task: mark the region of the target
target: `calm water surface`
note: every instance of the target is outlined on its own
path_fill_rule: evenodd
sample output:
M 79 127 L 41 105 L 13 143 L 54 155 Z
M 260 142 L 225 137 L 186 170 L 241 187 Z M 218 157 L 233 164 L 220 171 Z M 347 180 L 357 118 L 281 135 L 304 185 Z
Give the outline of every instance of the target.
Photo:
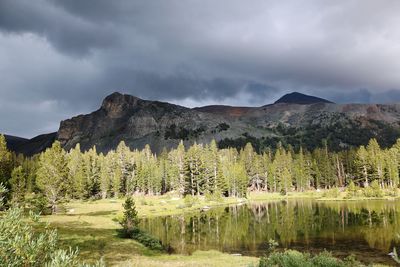
M 268 246 L 268 239 L 274 239 L 279 242 L 281 248 L 288 248 L 318 252 L 325 249 L 332 251 L 335 256 L 344 257 L 352 253 L 360 260 L 367 262 L 377 262 L 389 264 L 395 264 L 387 254 L 396 246 L 400 248 L 400 244 L 398 234 L 400 234 L 400 201 L 359 201 L 337 202 L 320 202 L 312 200 L 287 200 L 289 201 L 259 202 L 238 206 L 222 207 L 214 208 L 208 211 L 189 214 L 143 219 L 141 227 L 160 239 L 165 244 L 169 244 L 178 253 L 190 253 L 196 250 L 206 250 L 213 249 L 230 253 L 240 253 L 246 255 L 260 256 L 264 254 Z

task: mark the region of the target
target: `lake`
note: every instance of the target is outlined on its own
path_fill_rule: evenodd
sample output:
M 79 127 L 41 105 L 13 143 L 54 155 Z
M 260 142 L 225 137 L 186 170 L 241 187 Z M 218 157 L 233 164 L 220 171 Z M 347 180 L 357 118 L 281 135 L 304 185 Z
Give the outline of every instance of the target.
M 360 260 L 379 263 L 394 264 L 393 260 L 387 255 L 395 246 L 400 248 L 399 236 L 400 232 L 400 201 L 382 201 L 384 200 L 324 202 L 302 199 L 296 200 L 260 202 L 224 207 L 215 207 L 207 211 L 187 214 L 143 219 L 140 227 L 158 238 L 165 244 L 169 244 L 177 253 L 189 254 L 196 250 L 208 250 L 213 249 L 229 253 L 239 253 L 244 255 L 259 256 L 263 255 L 268 247 L 268 240 L 273 239 L 280 243 L 280 248 L 290 248 L 305 251 L 317 252 L 325 249 L 332 252 L 335 256 L 342 257 L 353 254 Z

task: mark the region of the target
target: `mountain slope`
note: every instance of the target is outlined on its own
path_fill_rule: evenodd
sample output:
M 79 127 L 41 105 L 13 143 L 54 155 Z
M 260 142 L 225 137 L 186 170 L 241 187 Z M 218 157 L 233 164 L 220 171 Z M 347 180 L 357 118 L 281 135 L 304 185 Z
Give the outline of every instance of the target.
M 9 135 L 5 135 L 6 140 L 8 149 L 17 153 L 20 153 L 29 156 L 39 153 L 52 145 L 52 144 L 56 139 L 57 134 L 55 131 L 54 133 L 44 134 L 35 137 L 31 139 L 28 139 Z
M 304 94 L 296 92 L 292 92 L 294 93 L 290 93 L 283 96 L 274 103 L 275 104 L 281 103 L 292 104 L 301 104 L 305 105 L 319 103 L 333 103 L 333 102 L 317 97 Z
M 29 139 L 19 137 L 15 136 L 8 135 L 4 135 L 5 138 L 7 143 L 7 148 L 13 151 L 15 151 L 17 147 L 27 142 Z

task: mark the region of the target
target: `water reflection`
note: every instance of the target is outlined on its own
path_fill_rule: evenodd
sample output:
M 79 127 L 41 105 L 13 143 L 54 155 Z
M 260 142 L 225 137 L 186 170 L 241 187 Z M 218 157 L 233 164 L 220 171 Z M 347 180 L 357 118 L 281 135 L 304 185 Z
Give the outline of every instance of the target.
M 368 261 L 387 263 L 393 263 L 387 254 L 398 242 L 397 234 L 400 233 L 399 214 L 399 201 L 384 201 L 320 202 L 309 200 L 291 200 L 285 201 L 262 203 L 253 203 L 246 205 L 212 209 L 208 211 L 183 215 L 143 219 L 141 227 L 161 239 L 164 244 L 169 244 L 179 253 L 190 253 L 196 250 L 205 250 L 214 249 L 226 252 L 258 256 L 262 255 L 266 250 L 269 239 L 275 239 L 280 243 L 281 247 L 302 250 L 319 251 L 325 249 L 332 251 L 336 256 L 344 256 L 354 253 L 358 258 Z

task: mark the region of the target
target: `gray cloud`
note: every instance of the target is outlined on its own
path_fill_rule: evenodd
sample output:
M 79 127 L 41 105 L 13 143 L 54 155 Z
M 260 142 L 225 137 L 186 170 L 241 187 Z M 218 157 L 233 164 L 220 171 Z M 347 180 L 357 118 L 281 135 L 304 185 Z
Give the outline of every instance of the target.
M 60 120 L 96 109 L 104 96 L 114 91 L 130 93 L 143 98 L 171 101 L 178 104 L 194 106 L 217 103 L 256 106 L 271 103 L 284 93 L 298 91 L 328 98 L 338 102 L 391 102 L 400 100 L 400 62 L 394 59 L 400 58 L 400 32 L 399 1 L 352 0 L 334 1 L 322 0 L 292 1 L 257 0 L 253 1 L 231 0 L 179 1 L 71 0 L 0 0 L 0 77 L 2 81 L 0 89 L 0 131 L 23 136 L 29 136 L 56 129 Z

